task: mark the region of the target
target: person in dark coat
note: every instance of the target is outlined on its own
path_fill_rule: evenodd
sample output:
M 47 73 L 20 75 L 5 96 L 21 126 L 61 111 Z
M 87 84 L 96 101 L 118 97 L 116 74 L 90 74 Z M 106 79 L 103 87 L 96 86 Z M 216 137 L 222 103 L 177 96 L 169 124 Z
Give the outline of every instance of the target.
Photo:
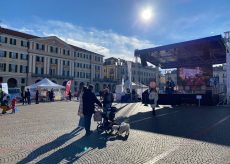
M 36 104 L 39 104 L 39 91 L 37 89 L 36 94 L 36 98 L 35 96 L 36 102 Z
M 25 91 L 23 91 L 22 90 L 21 95 L 23 106 L 25 104 L 26 100 L 26 98 Z
M 93 86 L 91 85 L 89 85 L 88 89 L 85 91 L 82 97 L 83 99 L 83 110 L 84 120 L 85 124 L 86 136 L 89 136 L 92 132 L 90 131 L 91 121 L 92 116 L 95 111 L 95 103 L 97 103 L 101 108 L 102 106 L 102 105 L 95 95 L 92 91 L 93 90 Z
M 69 96 L 69 99 L 71 102 L 72 94 L 70 89 L 68 96 Z
M 31 104 L 31 100 L 30 99 L 31 95 L 29 89 L 27 89 L 27 100 L 28 104 Z

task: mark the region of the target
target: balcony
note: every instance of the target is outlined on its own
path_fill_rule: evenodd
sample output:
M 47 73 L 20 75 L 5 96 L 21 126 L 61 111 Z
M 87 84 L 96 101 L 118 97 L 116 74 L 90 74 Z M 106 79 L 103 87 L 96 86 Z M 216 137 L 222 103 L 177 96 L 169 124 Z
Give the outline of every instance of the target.
M 61 75 L 57 75 L 43 74 L 34 74 L 34 73 L 30 76 L 35 77 L 49 78 L 64 79 L 68 79 L 72 80 L 75 78 L 72 76 L 67 76 Z

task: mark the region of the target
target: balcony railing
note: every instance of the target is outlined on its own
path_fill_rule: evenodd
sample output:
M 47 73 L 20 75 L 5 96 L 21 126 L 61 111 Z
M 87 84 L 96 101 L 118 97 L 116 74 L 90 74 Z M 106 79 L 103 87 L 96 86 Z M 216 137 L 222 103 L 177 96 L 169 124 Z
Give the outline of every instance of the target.
M 72 80 L 75 78 L 72 76 L 68 76 L 60 75 L 56 75 L 42 74 L 34 74 L 34 73 L 30 76 L 34 77 L 38 77 L 49 78 L 64 79 L 68 79 Z

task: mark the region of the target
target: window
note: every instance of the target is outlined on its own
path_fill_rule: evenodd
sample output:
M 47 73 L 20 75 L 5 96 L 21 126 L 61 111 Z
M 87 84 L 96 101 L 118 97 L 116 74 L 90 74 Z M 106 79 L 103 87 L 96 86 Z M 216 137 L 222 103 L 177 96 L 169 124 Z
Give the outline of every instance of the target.
M 56 74 L 56 70 L 54 69 L 50 69 L 50 75 L 55 75 Z
M 25 78 L 22 78 L 21 81 L 22 84 L 25 83 Z
M 82 53 L 80 53 L 80 58 L 82 58 Z
M 39 50 L 45 50 L 45 45 L 36 43 L 36 49 Z
M 17 72 L 17 65 L 13 64 L 9 64 L 9 72 Z
M 67 50 L 63 49 L 63 55 L 65 55 L 66 51 Z
M 40 75 L 44 73 L 44 68 L 36 67 L 35 73 Z
M 85 54 L 83 54 L 83 58 L 85 58 Z
M 24 47 L 29 47 L 28 44 L 29 42 L 21 40 L 21 46 Z
M 77 65 L 78 69 L 80 66 L 80 64 L 78 62 Z
M 26 54 L 21 54 L 21 60 L 28 60 L 28 55 Z
M 2 57 L 6 57 L 6 51 L 4 51 L 0 50 L 0 59 Z
M 50 52 L 53 53 L 54 49 L 51 45 L 50 48 Z
M 80 57 L 78 56 L 80 55 L 78 51 L 77 57 Z
M 58 48 L 55 48 L 55 52 L 58 53 Z
M 16 39 L 10 38 L 10 44 L 15 45 L 16 45 Z
M 7 43 L 7 37 L 1 36 L 0 37 L 0 43 Z
M 18 53 L 13 52 L 9 52 L 9 58 L 16 59 L 18 59 Z
M 76 57 L 76 52 L 74 52 L 74 57 Z
M 58 64 L 58 59 L 55 59 L 55 64 Z
M 79 72 L 77 72 L 77 76 L 79 79 Z
M 68 49 L 67 54 L 68 55 L 70 55 L 70 51 Z
M 28 71 L 28 67 L 23 65 L 20 65 L 20 73 L 27 73 Z
M 68 67 L 70 65 L 70 61 L 68 61 L 67 63 Z
M 6 64 L 4 63 L 0 63 L 0 71 L 6 71 Z

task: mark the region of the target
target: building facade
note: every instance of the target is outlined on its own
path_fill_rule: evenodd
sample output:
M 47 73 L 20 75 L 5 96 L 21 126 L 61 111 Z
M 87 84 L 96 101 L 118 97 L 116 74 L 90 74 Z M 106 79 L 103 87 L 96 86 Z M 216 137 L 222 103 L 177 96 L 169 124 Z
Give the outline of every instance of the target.
M 121 84 L 123 78 L 124 79 L 124 81 L 128 80 L 128 70 L 127 63 L 128 61 L 122 59 L 118 59 L 113 57 L 111 58 L 105 59 L 104 66 L 104 77 L 108 79 L 114 80 L 115 79 L 117 80 L 117 84 Z M 150 80 L 154 79 L 158 81 L 159 80 L 159 76 L 158 75 L 159 71 L 157 69 L 150 66 L 144 67 L 139 63 L 137 62 L 132 62 L 131 65 L 132 65 L 131 68 L 132 74 L 131 76 L 132 82 L 137 83 L 142 83 L 140 84 L 148 85 Z
M 63 41 L 56 36 L 44 37 L 40 37 L 11 30 L 10 29 L 0 28 L 0 82 L 4 82 L 8 84 L 10 88 L 17 87 L 22 89 L 26 86 L 30 85 L 46 77 L 58 84 L 65 86 L 68 80 L 72 80 L 72 92 L 80 89 L 82 85 L 86 85 L 90 83 L 95 85 L 94 81 L 97 79 L 103 78 L 103 57 L 105 56 L 77 47 L 69 44 Z

